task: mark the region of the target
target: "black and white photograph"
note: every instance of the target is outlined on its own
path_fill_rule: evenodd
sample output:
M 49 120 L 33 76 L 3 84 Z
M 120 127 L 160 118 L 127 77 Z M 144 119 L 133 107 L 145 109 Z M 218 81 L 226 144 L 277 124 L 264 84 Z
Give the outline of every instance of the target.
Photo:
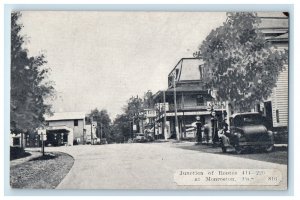
M 140 189 L 163 190 L 211 190 L 288 191 L 289 121 L 289 25 L 290 13 L 286 10 L 278 11 L 254 12 L 230 11 L 226 12 L 130 11 L 80 11 L 12 10 L 10 17 L 10 137 L 9 185 L 12 190 L 30 189 L 83 190 L 91 189 L 104 190 L 135 190 Z

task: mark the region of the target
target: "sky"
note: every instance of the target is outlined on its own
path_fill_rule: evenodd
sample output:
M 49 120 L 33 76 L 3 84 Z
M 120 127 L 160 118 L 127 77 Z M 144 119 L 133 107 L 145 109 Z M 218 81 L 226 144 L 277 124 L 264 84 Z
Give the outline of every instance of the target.
M 137 95 L 141 96 L 150 89 L 153 93 L 167 88 L 167 76 L 181 58 L 192 57 L 201 43 L 212 30 L 221 25 L 226 19 L 226 13 L 220 12 L 113 12 L 78 11 L 24 11 L 20 21 L 24 26 L 22 33 L 27 37 L 25 46 L 32 57 L 44 53 L 48 62 L 47 65 L 51 70 L 47 80 L 53 81 L 57 97 L 52 103 L 54 112 L 82 112 L 86 113 L 95 108 L 107 110 L 112 119 L 123 112 L 122 108 L 126 105 L 129 98 Z

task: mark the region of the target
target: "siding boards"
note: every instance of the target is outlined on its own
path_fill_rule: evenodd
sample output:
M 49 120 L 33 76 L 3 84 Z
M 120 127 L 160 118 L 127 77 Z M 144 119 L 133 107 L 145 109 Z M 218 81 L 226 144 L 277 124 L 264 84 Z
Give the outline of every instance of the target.
M 273 126 L 276 127 L 288 126 L 288 67 L 287 64 L 285 70 L 280 73 L 278 77 L 278 80 L 276 84 L 277 85 L 273 90 L 271 97 L 272 101 L 272 110 Z M 276 110 L 278 110 L 279 122 L 277 120 L 277 115 Z

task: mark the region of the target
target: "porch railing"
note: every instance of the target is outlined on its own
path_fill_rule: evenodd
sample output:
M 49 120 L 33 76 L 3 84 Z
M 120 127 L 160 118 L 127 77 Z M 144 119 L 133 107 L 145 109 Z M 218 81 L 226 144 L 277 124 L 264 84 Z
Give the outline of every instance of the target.
M 193 110 L 202 109 L 206 109 L 208 108 L 206 104 L 190 105 L 184 105 L 178 104 L 177 106 L 177 110 Z M 169 109 L 170 111 L 174 111 L 175 109 L 175 105 L 173 104 L 169 104 Z

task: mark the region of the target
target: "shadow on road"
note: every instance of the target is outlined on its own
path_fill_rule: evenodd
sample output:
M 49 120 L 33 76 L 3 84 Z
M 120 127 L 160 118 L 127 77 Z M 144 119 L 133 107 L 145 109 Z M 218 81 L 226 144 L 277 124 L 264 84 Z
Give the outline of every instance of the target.
M 180 148 L 183 149 L 196 151 L 204 153 L 209 153 L 222 155 L 238 157 L 256 160 L 274 163 L 287 165 L 288 161 L 288 154 L 287 147 L 275 147 L 274 151 L 269 153 L 263 152 L 264 151 L 252 150 L 250 149 L 245 151 L 241 154 L 236 154 L 234 150 L 235 149 L 228 149 L 228 153 L 223 153 L 220 147 L 214 147 L 210 145 L 204 145 L 202 144 L 198 145 L 191 143 L 192 144 L 179 145 L 175 145 L 176 148 Z

